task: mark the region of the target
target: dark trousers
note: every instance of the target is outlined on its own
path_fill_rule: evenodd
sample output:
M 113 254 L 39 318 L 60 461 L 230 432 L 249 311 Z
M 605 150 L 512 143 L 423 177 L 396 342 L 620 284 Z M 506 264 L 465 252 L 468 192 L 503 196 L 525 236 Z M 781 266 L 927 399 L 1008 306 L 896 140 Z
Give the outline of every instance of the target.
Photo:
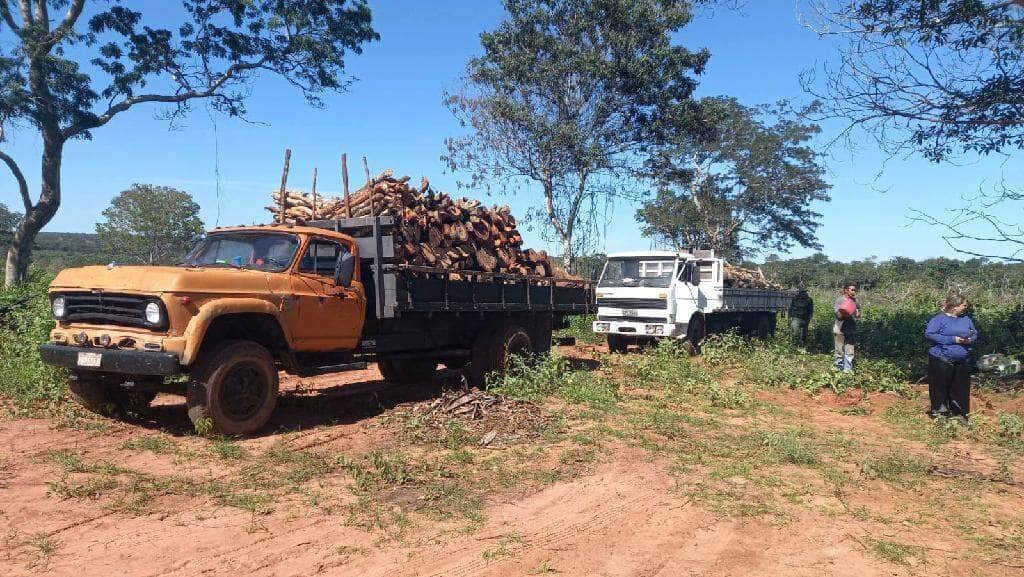
M 970 368 L 967 361 L 953 362 L 929 355 L 928 376 L 931 411 L 940 412 L 945 408 L 953 416 L 967 416 L 969 412 L 970 396 Z

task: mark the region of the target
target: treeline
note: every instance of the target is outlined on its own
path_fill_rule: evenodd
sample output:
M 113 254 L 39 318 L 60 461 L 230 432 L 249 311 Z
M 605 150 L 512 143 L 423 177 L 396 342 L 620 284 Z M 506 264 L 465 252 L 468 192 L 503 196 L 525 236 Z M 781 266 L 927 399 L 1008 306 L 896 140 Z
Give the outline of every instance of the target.
M 34 247 L 32 258 L 32 266 L 52 275 L 64 268 L 94 264 L 104 264 L 111 259 L 109 251 L 105 250 L 97 235 L 92 233 L 50 232 L 41 232 L 37 237 Z M 6 255 L 9 245 L 0 238 L 0 254 Z
M 760 267 L 767 276 L 787 286 L 796 287 L 801 285 L 814 289 L 832 289 L 840 287 L 843 283 L 852 282 L 866 289 L 887 288 L 904 286 L 924 289 L 943 290 L 955 286 L 983 288 L 987 292 L 1000 292 L 1008 294 L 1021 294 L 1024 290 L 1024 264 L 996 262 L 978 258 L 963 260 L 942 257 L 916 260 L 899 256 L 888 260 L 877 260 L 873 258 L 849 262 L 832 261 L 824 254 L 819 253 L 809 257 L 783 260 L 776 257 L 770 257 L 763 263 L 743 263 L 747 266 Z

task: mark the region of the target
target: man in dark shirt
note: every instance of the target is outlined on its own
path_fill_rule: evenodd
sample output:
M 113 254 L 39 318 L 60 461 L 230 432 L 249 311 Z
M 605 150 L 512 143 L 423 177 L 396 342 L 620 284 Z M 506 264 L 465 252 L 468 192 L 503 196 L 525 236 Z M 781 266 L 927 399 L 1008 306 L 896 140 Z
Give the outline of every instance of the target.
M 807 337 L 809 324 L 813 314 L 813 301 L 807 292 L 806 288 L 800 287 L 797 293 L 791 301 L 789 308 L 790 323 L 793 341 L 799 345 L 805 345 Z

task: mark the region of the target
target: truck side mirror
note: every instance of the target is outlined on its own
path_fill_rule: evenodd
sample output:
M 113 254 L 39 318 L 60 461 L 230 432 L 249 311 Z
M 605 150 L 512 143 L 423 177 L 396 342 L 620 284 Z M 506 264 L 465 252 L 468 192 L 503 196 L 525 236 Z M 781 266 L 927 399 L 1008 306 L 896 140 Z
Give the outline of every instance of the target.
M 336 286 L 349 287 L 353 279 L 354 271 L 354 265 L 355 261 L 352 253 L 345 251 L 338 255 L 334 273 L 334 282 Z
M 690 269 L 690 283 L 694 285 L 699 285 L 701 281 L 700 268 L 698 264 L 694 263 Z

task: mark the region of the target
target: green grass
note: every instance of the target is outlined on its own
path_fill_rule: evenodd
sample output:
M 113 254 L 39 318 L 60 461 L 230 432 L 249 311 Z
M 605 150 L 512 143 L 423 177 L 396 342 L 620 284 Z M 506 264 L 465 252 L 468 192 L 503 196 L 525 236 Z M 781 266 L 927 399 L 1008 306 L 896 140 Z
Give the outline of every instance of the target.
M 526 540 L 520 533 L 509 533 L 500 537 L 496 546 L 492 548 L 485 549 L 482 553 L 483 560 L 490 561 L 506 557 L 511 556 L 516 546 L 524 544 Z
M 130 440 L 123 443 L 121 449 L 136 451 L 147 451 L 156 454 L 171 454 L 176 453 L 179 449 L 177 445 L 171 440 L 165 437 L 153 435 Z
M 493 374 L 488 383 L 488 389 L 496 393 L 519 399 L 538 400 L 551 396 L 558 396 L 570 404 L 583 405 L 596 411 L 609 411 L 615 408 L 619 399 L 619 383 L 598 371 L 594 372 L 573 368 L 569 359 L 556 354 L 530 359 L 512 359 L 510 368 L 503 374 Z
M 879 558 L 892 563 L 904 565 L 910 565 L 910 559 L 923 560 L 924 554 L 924 548 L 913 546 L 890 540 L 870 538 L 868 542 L 869 551 Z
M 928 471 L 928 464 L 920 459 L 905 452 L 893 450 L 891 452 L 870 456 L 860 461 L 860 469 L 866 478 L 880 480 L 899 485 L 905 485 L 909 483 L 908 477 L 921 477 Z

